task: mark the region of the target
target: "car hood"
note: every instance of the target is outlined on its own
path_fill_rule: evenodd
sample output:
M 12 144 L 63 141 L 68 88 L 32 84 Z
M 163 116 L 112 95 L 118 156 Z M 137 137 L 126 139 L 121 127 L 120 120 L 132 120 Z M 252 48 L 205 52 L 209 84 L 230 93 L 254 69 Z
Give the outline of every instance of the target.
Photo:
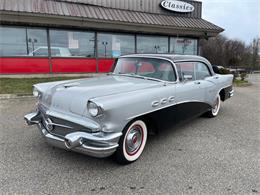
M 47 106 L 57 110 L 61 110 L 65 112 L 71 112 L 71 113 L 83 115 L 84 111 L 85 111 L 88 100 L 100 97 L 108 96 L 121 93 L 124 93 L 141 90 L 157 86 L 161 84 L 160 82 L 131 77 L 123 76 L 114 76 L 110 76 L 100 77 L 96 78 L 75 80 L 59 82 L 49 83 L 36 85 L 36 87 L 40 89 L 43 92 L 42 103 Z

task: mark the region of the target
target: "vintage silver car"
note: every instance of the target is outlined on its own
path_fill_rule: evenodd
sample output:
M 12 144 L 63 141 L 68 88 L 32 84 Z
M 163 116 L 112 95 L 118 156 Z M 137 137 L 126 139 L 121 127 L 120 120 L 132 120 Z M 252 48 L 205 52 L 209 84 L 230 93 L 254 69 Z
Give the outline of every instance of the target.
M 33 95 L 38 98 L 37 108 L 36 111 L 25 116 L 26 122 L 30 125 L 36 124 L 40 130 L 41 133 L 48 143 L 54 146 L 78 152 L 96 157 L 106 157 L 114 154 L 115 159 L 122 164 L 126 164 L 134 161 L 138 159 L 142 153 L 146 144 L 148 133 L 158 131 L 163 123 L 169 121 L 175 124 L 188 118 L 205 114 L 210 117 L 214 117 L 218 115 L 221 103 L 222 102 L 234 95 L 232 85 L 233 75 L 219 75 L 214 73 L 211 64 L 204 58 L 198 56 L 182 55 L 148 54 L 134 54 L 120 57 L 115 63 L 112 72 L 105 76 L 95 78 L 56 82 L 44 83 L 34 85 Z

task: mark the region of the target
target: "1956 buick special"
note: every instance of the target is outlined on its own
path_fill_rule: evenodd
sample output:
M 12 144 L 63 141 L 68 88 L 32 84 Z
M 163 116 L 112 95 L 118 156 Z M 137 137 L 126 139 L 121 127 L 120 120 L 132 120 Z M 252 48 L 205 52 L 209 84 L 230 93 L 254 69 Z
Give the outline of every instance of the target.
M 197 116 L 205 114 L 210 117 L 216 117 L 219 113 L 221 102 L 233 96 L 232 79 L 233 81 L 233 75 L 219 75 L 214 73 L 211 64 L 204 58 L 197 56 L 146 54 L 144 55 L 138 54 L 120 57 L 116 62 L 111 73 L 105 76 L 97 78 L 45 83 L 34 85 L 33 95 L 38 98 L 37 108 L 36 111 L 25 116 L 25 119 L 28 125 L 36 124 L 40 130 L 41 133 L 48 143 L 54 146 L 78 152 L 96 157 L 106 157 L 114 154 L 115 158 L 119 163 L 124 164 L 130 163 L 138 159 L 142 153 L 146 144 L 148 133 L 159 127 L 160 120 L 170 120 L 174 123 L 190 117 Z

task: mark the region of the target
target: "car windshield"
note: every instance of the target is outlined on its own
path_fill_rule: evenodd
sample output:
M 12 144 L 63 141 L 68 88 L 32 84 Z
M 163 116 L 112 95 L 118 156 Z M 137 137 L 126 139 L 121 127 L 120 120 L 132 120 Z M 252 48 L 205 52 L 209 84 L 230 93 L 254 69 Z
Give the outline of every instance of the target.
M 169 61 L 163 59 L 151 58 L 130 57 L 122 57 L 124 58 L 119 58 L 115 66 L 113 73 L 116 74 L 130 76 L 137 77 L 154 79 L 166 81 L 174 81 L 176 80 L 176 76 L 172 65 Z

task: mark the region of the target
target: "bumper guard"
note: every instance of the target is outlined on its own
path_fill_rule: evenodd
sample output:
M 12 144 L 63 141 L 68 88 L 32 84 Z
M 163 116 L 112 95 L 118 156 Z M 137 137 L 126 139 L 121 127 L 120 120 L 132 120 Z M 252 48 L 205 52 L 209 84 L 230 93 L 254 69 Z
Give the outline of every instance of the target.
M 100 132 L 98 133 L 94 133 L 80 132 L 80 131 L 67 134 L 65 137 L 53 134 L 44 127 L 41 122 L 41 116 L 39 112 L 34 112 L 23 116 L 28 125 L 32 125 L 36 124 L 38 127 L 41 133 L 46 140 L 46 142 L 53 146 L 68 150 L 70 150 L 81 153 L 87 155 L 99 158 L 107 157 L 113 154 L 118 146 L 118 140 L 122 134 L 121 132 L 115 133 L 110 133 L 108 134 Z

